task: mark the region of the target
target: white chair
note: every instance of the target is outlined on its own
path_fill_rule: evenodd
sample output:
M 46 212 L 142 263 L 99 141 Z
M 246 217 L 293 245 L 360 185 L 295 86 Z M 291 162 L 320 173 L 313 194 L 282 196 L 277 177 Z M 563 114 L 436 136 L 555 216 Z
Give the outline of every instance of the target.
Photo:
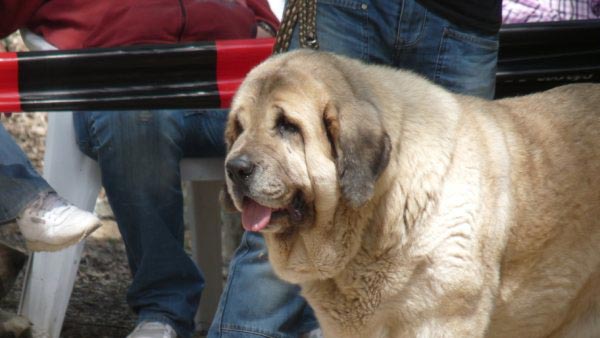
M 220 208 L 218 202 L 218 195 L 223 179 L 223 160 L 218 158 L 184 159 L 181 163 L 181 178 L 192 182 L 188 196 L 191 207 L 187 209 L 192 237 L 192 255 L 194 260 L 203 270 L 206 280 L 206 284 L 197 318 L 199 329 L 207 329 L 217 306 L 222 287 L 222 270 L 220 216 Z M 84 244 L 82 243 L 56 253 L 36 253 L 31 255 L 26 273 L 19 309 L 19 313 L 30 319 L 37 331 L 46 337 L 59 337 L 76 276 Z M 44 176 L 58 193 L 77 206 L 86 210 L 93 210 L 101 183 L 98 164 L 80 152 L 76 144 L 72 118 L 72 113 L 49 113 L 49 121 L 45 155 Z

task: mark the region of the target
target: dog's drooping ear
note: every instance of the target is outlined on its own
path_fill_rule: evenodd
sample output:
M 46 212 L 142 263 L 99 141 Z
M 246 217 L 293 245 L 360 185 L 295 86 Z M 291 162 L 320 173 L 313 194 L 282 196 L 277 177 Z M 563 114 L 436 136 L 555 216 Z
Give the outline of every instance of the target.
M 342 194 L 352 208 L 358 208 L 372 198 L 375 183 L 379 176 L 388 165 L 391 149 L 391 141 L 382 124 L 380 114 L 376 107 L 367 101 L 356 101 L 349 103 L 329 103 L 325 110 L 323 118 L 328 138 L 332 146 L 332 150 L 337 163 L 337 168 Z
M 229 151 L 237 138 L 241 133 L 243 130 L 238 119 L 236 118 L 234 119 L 228 119 L 225 130 L 224 137 L 227 151 Z

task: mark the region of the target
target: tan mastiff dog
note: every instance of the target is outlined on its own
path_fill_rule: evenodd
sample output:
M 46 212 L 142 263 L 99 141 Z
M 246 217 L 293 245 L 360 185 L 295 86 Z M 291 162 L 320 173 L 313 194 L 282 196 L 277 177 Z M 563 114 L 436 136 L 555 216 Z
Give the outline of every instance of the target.
M 230 200 L 241 213 L 245 229 L 264 233 L 274 271 L 283 279 L 301 285 L 302 293 L 315 310 L 325 337 L 341 338 L 390 337 L 600 337 L 600 84 L 570 85 L 523 97 L 491 101 L 451 93 L 410 72 L 366 64 L 333 54 L 298 50 L 272 58 L 252 70 L 235 96 L 226 132 L 229 151 L 226 159 L 227 189 Z

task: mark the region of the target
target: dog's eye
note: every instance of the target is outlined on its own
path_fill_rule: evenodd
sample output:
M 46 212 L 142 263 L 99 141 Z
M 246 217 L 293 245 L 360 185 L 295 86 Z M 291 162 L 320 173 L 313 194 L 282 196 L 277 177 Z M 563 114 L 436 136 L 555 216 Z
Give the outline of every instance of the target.
M 276 128 L 280 134 L 292 133 L 294 134 L 299 133 L 300 129 L 299 130 L 298 126 L 291 122 L 282 114 L 278 117 L 276 124 Z
M 236 136 L 239 136 L 244 130 L 239 120 L 237 119 L 236 119 L 234 124 L 235 132 Z

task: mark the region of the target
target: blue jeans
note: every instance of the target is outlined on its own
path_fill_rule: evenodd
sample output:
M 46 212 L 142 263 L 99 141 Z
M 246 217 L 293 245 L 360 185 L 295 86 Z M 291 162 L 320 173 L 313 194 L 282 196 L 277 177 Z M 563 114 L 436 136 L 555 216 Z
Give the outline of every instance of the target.
M 0 224 L 15 219 L 22 210 L 36 198 L 39 193 L 53 190 L 45 180 L 38 174 L 25 154 L 8 133 L 0 122 Z
M 202 111 L 169 110 L 151 111 L 114 111 L 73 113 L 78 146 L 87 155 L 97 160 L 101 170 L 102 182 L 125 244 L 129 265 L 134 279 L 127 292 L 127 302 L 134 312 L 138 314 L 138 322 L 146 320 L 163 322 L 172 326 L 180 337 L 187 338 L 193 333 L 195 316 L 204 284 L 203 276 L 195 264 L 184 250 L 183 202 L 179 162 L 184 157 L 200 157 L 223 156 L 225 152 L 223 135 L 227 112 L 223 110 Z
M 317 35 L 321 50 L 334 52 L 374 63 L 412 70 L 455 92 L 493 98 L 498 45 L 498 36 L 482 34 L 465 30 L 435 15 L 413 0 L 317 0 Z M 318 327 L 314 315 L 298 292 L 298 287 L 278 280 L 272 273 L 262 238 L 257 234 L 245 233 L 241 245 L 230 263 L 229 276 L 218 310 L 209 333 L 210 338 L 220 337 L 237 338 L 275 337 L 280 338 L 295 337 Z M 290 48 L 298 48 L 297 31 Z

